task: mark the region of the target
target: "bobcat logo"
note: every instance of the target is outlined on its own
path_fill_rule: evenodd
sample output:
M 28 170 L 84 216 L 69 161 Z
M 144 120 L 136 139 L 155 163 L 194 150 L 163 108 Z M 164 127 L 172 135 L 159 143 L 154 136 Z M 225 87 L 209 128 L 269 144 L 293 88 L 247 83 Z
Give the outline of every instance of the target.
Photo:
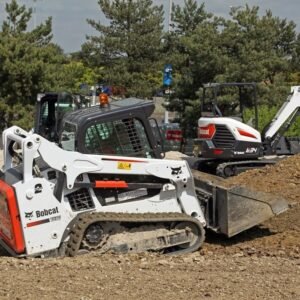
M 35 194 L 43 192 L 42 191 L 42 185 L 40 184 L 36 184 L 35 187 Z
M 182 173 L 181 168 L 182 167 L 177 167 L 179 168 L 171 168 L 172 172 L 171 174 L 174 175 L 178 175 Z
M 33 216 L 33 211 L 31 212 L 25 212 L 25 218 L 32 218 Z

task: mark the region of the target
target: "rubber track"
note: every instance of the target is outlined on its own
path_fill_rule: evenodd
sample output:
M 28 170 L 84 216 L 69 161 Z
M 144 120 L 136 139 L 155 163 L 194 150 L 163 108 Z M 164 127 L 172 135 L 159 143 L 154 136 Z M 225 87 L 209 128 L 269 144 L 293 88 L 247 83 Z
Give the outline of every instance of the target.
M 251 166 L 250 168 L 258 168 L 263 167 L 270 164 L 274 164 L 277 162 L 273 160 L 266 161 L 264 160 L 251 160 L 247 161 L 226 162 L 219 165 L 218 166 L 216 170 L 216 175 L 225 178 L 229 177 L 227 176 L 225 176 L 224 171 L 226 167 L 231 166 L 235 166 L 239 167 L 240 166 L 244 166 L 248 164 L 252 164 L 257 165 L 257 167 L 253 166 L 253 167 Z M 235 176 L 234 174 L 233 176 Z
M 196 243 L 192 247 L 178 250 L 170 253 L 171 254 L 180 254 L 193 252 L 201 247 L 205 239 L 205 231 L 201 223 L 195 218 L 182 213 L 152 213 L 140 214 L 118 213 L 98 213 L 94 212 L 92 213 L 86 213 L 79 215 L 77 220 L 72 229 L 70 234 L 70 238 L 67 244 L 66 251 L 66 256 L 76 256 L 81 244 L 85 231 L 90 224 L 97 222 L 113 222 L 140 223 L 141 225 L 145 225 L 153 223 L 156 224 L 160 222 L 170 222 L 191 222 L 197 226 L 201 235 Z

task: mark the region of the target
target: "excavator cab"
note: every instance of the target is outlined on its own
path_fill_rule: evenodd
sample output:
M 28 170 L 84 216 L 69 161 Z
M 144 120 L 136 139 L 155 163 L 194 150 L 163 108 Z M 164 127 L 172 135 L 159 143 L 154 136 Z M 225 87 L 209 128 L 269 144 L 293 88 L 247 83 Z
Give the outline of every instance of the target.
M 203 89 L 201 103 L 201 117 L 229 117 L 240 121 L 245 123 L 247 121 L 245 117 L 245 109 L 254 109 L 255 120 L 251 120 L 253 127 L 257 129 L 258 127 L 257 98 L 256 83 L 242 83 L 232 82 L 230 83 L 211 83 L 203 85 Z
M 203 95 L 201 103 L 201 116 L 198 122 L 198 138 L 194 140 L 194 153 L 196 157 L 201 156 L 205 159 L 211 159 L 214 166 L 214 161 L 229 160 L 237 158 L 248 159 L 257 158 L 260 154 L 261 139 L 260 134 L 257 130 L 258 124 L 257 99 L 256 83 L 234 83 L 211 83 L 203 86 Z M 254 111 L 254 119 L 246 120 L 246 112 L 252 108 Z

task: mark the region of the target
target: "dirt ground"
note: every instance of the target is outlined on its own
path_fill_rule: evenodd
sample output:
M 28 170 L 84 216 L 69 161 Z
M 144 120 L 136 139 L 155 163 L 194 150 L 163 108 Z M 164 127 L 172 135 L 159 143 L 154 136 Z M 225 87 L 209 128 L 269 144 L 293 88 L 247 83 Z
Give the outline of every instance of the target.
M 1 278 L 0 283 L 0 299 L 167 299 L 300 299 L 300 156 L 296 156 L 284 160 L 275 166 L 246 172 L 237 177 L 226 180 L 228 185 L 240 184 L 252 189 L 268 192 L 283 196 L 290 203 L 290 209 L 281 215 L 272 219 L 229 240 L 211 233 L 207 234 L 206 242 L 200 251 L 188 255 L 178 256 L 165 256 L 152 254 L 120 255 L 106 254 L 101 256 L 94 253 L 74 258 L 32 259 L 16 259 L 5 256 L 0 257 Z

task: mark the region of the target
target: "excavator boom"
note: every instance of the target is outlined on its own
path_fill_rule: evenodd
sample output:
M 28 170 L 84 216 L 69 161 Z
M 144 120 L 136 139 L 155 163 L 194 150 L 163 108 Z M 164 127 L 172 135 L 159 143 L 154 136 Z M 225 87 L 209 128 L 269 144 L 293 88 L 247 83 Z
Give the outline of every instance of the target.
M 300 86 L 295 86 L 291 87 L 291 92 L 287 99 L 283 104 L 269 125 L 265 133 L 263 138 L 266 139 L 273 139 L 274 137 L 283 125 L 289 120 L 293 119 L 293 118 L 298 112 L 300 108 Z

